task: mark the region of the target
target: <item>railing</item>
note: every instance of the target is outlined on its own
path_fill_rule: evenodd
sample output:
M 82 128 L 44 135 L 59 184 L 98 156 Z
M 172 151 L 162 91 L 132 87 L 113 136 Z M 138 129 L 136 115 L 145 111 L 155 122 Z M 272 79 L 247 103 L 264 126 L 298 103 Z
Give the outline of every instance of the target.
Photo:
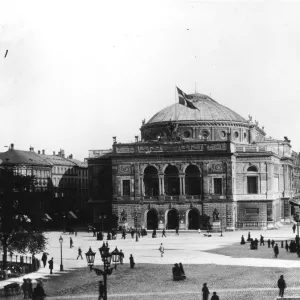
M 0 280 L 6 279 L 5 278 L 4 271 L 7 273 L 8 277 L 18 277 L 23 275 L 24 274 L 30 273 L 36 271 L 40 268 L 40 262 L 38 259 L 34 258 L 32 261 L 32 257 L 20 255 L 8 255 L 7 258 L 5 271 L 4 268 L 3 262 L 4 258 L 4 255 L 0 255 L 0 269 L 2 272 L 0 271 Z
M 236 228 L 258 228 L 267 227 L 267 222 L 250 222 L 244 221 L 246 222 L 236 222 Z

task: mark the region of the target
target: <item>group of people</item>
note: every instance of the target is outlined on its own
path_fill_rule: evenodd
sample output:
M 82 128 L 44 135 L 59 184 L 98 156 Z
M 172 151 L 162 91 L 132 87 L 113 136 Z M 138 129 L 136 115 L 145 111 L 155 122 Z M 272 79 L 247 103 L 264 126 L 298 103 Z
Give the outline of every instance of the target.
M 203 286 L 202 290 L 203 300 L 208 300 L 209 294 L 210 294 L 209 290 L 207 286 L 207 283 L 204 283 Z M 213 292 L 213 294 L 210 300 L 220 300 L 220 299 L 216 292 Z
M 179 264 L 175 263 L 173 269 L 172 267 L 173 280 L 176 281 L 182 280 L 186 279 L 185 273 L 181 262 Z
M 42 300 L 46 295 L 44 291 L 42 280 L 37 280 L 37 285 L 33 290 L 33 286 L 32 281 L 30 278 L 24 278 L 23 281 L 23 283 L 21 287 L 23 292 L 24 298 L 24 299 L 31 298 L 35 300 Z

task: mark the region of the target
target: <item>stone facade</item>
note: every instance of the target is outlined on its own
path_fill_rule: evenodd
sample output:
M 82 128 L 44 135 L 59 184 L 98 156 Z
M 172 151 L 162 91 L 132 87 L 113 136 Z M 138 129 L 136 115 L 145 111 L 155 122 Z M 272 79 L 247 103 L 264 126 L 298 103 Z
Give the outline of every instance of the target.
M 125 210 L 127 217 L 127 227 L 133 227 L 178 229 L 191 229 L 206 228 L 213 219 L 213 212 L 217 210 L 222 228 L 229 230 L 254 228 L 275 228 L 278 221 L 288 222 L 293 212 L 290 200 L 299 197 L 299 155 L 291 150 L 290 141 L 286 138 L 282 140 L 267 139 L 263 128 L 259 127 L 258 122 L 253 122 L 251 117 L 247 120 L 203 94 L 193 94 L 194 105 L 198 107 L 200 112 L 175 104 L 179 117 L 173 117 L 174 105 L 158 113 L 146 123 L 142 123 L 141 132 L 142 140 L 138 141 L 137 136 L 135 143 L 118 143 L 115 136 L 112 151 L 99 158 L 89 158 L 90 190 L 93 190 L 95 182 L 110 182 L 111 194 L 106 194 L 104 201 L 110 204 L 111 216 L 111 227 L 118 227 L 121 214 Z M 105 162 L 108 172 L 101 177 L 93 176 L 95 168 Z M 94 208 L 97 204 L 95 200 L 102 198 L 103 194 L 93 196 Z M 103 209 L 99 203 L 96 217 Z M 193 120 L 195 116 L 200 119 Z

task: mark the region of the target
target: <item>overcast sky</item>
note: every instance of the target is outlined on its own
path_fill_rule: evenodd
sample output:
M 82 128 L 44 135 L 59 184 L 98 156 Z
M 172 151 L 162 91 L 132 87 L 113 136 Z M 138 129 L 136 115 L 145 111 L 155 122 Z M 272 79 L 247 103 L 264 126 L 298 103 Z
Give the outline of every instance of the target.
M 158 111 L 175 102 L 175 84 L 187 93 L 193 93 L 197 82 L 197 92 L 209 95 L 218 102 L 230 108 L 246 118 L 249 113 L 264 126 L 268 136 L 279 138 L 290 137 L 295 152 L 300 150 L 299 127 L 300 73 L 300 3 L 281 1 L 141 1 L 120 0 L 112 1 L 23 1 L 10 1 L 1 2 L 0 19 L 0 152 L 7 150 L 4 146 L 14 143 L 17 149 L 28 150 L 30 146 L 50 154 L 61 149 L 79 159 L 87 158 L 89 149 L 109 149 L 112 144 L 112 136 L 117 136 L 117 142 L 133 142 L 144 119 L 148 120 Z

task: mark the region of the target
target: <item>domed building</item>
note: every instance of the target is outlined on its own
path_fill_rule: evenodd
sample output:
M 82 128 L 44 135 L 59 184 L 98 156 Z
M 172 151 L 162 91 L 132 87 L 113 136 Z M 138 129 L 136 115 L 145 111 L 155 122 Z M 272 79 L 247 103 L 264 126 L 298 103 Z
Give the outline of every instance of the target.
M 281 222 L 289 222 L 294 209 L 289 200 L 298 198 L 299 188 L 299 161 L 298 154 L 292 151 L 290 142 L 287 137 L 283 140 L 267 138 L 263 127 L 260 127 L 257 121 L 253 122 L 250 115 L 247 120 L 237 113 L 207 96 L 196 93 L 187 96 L 195 109 L 178 104 L 174 104 L 161 110 L 141 126 L 141 140 L 136 136 L 135 143 L 119 143 L 115 136 L 112 151 L 100 157 L 89 158 L 90 200 L 94 223 L 99 223 L 99 215 L 104 214 L 109 216 L 108 227 L 133 227 L 178 229 L 190 229 L 207 228 L 211 225 L 213 230 L 257 229 L 264 228 L 274 228 Z

